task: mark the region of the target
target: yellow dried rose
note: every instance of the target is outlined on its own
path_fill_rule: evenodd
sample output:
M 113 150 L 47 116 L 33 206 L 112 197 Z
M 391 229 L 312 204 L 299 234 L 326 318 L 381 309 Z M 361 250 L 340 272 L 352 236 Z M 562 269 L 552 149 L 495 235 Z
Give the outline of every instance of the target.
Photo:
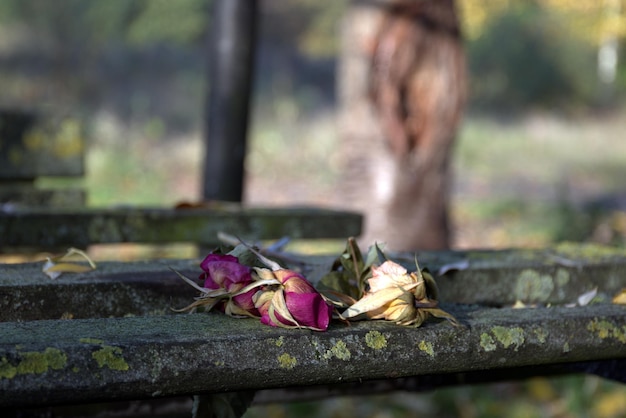
M 380 266 L 372 266 L 372 276 L 368 281 L 369 289 L 362 298 L 345 310 L 341 315 L 345 319 L 384 319 L 402 325 L 411 325 L 420 326 L 429 315 L 447 319 L 456 325 L 458 324 L 455 318 L 438 307 L 436 283 L 430 273 L 419 271 L 409 273 L 403 266 L 391 261 L 386 261 Z

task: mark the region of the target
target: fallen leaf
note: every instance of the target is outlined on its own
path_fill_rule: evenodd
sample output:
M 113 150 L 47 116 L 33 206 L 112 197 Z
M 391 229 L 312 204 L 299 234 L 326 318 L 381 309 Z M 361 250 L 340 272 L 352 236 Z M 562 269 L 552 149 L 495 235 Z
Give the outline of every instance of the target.
M 584 293 L 577 298 L 577 302 L 579 306 L 585 306 L 589 304 L 595 297 L 597 294 L 597 287 L 585 293 Z
M 626 305 L 626 288 L 624 288 L 619 292 L 618 292 L 612 300 L 612 303 L 617 304 L 621 304 Z
M 463 260 L 455 262 L 446 264 L 440 267 L 437 272 L 437 276 L 441 276 L 444 275 L 450 271 L 460 271 L 465 270 L 469 268 L 469 260 Z
M 49 277 L 54 280 L 64 273 L 82 273 L 95 270 L 96 265 L 84 251 L 74 248 L 70 248 L 66 253 L 48 258 L 44 264 L 42 271 Z M 78 255 L 87 261 L 88 265 L 80 264 L 64 260 L 73 256 Z

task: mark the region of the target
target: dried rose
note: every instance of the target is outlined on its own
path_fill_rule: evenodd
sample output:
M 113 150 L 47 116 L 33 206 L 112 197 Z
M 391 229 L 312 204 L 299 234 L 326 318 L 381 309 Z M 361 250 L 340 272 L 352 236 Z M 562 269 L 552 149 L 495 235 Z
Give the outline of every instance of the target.
M 203 287 L 198 286 L 194 282 L 177 272 L 179 276 L 197 289 L 201 291 L 201 296 L 193 303 L 181 310 L 190 310 L 201 306 L 208 310 L 216 307 L 227 314 L 235 316 L 246 316 L 259 317 L 260 315 L 253 302 L 253 296 L 259 290 L 251 286 L 253 279 L 250 268 L 239 263 L 238 258 L 231 255 L 210 254 L 199 264 L 204 272 L 198 278 L 203 281 Z
M 278 286 L 270 286 L 255 295 L 254 300 L 257 308 L 261 315 L 261 322 L 267 325 L 289 328 L 305 328 L 319 331 L 323 331 L 327 329 L 331 319 L 333 308 L 329 306 L 319 292 L 301 275 L 293 271 L 285 269 L 273 270 L 256 268 L 255 270 L 259 277 L 265 280 L 275 279 L 279 284 Z
M 200 275 L 199 279 L 203 281 L 205 289 L 218 289 L 222 288 L 230 292 L 236 292 L 252 282 L 251 272 L 250 268 L 239 263 L 238 258 L 234 256 L 226 254 L 210 254 L 205 257 L 200 266 L 204 272 Z
M 409 274 L 405 268 L 391 261 L 386 261 L 380 267 L 372 266 L 372 277 L 368 280 L 369 290 L 362 298 L 343 312 L 341 316 L 347 319 L 365 316 L 371 319 L 385 319 L 401 325 L 420 325 L 430 315 L 445 318 L 456 324 L 454 317 L 437 307 L 437 291 L 435 281 L 428 273 L 419 270 Z

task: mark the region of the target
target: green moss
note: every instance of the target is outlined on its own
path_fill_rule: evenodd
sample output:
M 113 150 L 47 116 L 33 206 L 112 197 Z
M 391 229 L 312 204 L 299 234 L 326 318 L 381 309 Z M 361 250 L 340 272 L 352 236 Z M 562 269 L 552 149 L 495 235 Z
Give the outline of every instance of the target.
M 278 361 L 281 368 L 287 369 L 291 369 L 295 367 L 297 363 L 297 359 L 294 357 L 287 353 L 284 353 L 279 356 L 278 357 Z
M 548 299 L 554 288 L 554 283 L 552 277 L 549 275 L 543 275 L 532 269 L 524 269 L 518 277 L 515 288 L 515 298 L 527 302 L 542 302 L 548 300 Z
M 339 340 L 331 349 L 327 350 L 323 357 L 328 360 L 334 356 L 341 360 L 346 361 L 350 359 L 351 355 L 350 351 L 348 350 L 346 345 L 344 341 Z
M 505 349 L 509 348 L 510 346 L 514 346 L 514 350 L 517 351 L 518 349 L 525 341 L 523 329 L 518 327 L 513 328 L 509 328 L 500 326 L 496 326 L 491 329 L 492 333 Z
M 490 335 L 486 333 L 482 333 L 481 336 L 481 340 L 480 344 L 481 346 L 486 352 L 493 351 L 496 349 L 496 345 L 494 340 Z
M 122 352 L 121 348 L 117 347 L 109 346 L 102 346 L 102 348 L 92 353 L 92 357 L 97 361 L 99 367 L 102 368 L 106 366 L 112 370 L 125 371 L 129 369 L 129 366 L 122 356 Z
M 428 354 L 429 356 L 434 357 L 434 353 L 433 346 L 431 342 L 421 340 L 418 346 L 420 350 Z
M 387 347 L 387 341 L 384 335 L 378 331 L 373 330 L 366 334 L 365 339 L 367 346 L 375 350 L 379 350 Z

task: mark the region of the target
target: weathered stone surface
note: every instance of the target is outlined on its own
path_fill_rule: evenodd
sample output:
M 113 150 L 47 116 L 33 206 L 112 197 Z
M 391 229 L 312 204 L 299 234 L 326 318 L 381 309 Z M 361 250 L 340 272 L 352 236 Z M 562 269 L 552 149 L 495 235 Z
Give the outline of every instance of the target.
M 348 382 L 370 379 L 459 372 L 626 357 L 626 310 L 621 306 L 599 304 L 580 308 L 500 309 L 458 305 L 445 307 L 459 318 L 465 327 L 454 327 L 446 322 L 429 322 L 419 328 L 406 328 L 380 322 L 358 323 L 350 325 L 336 324 L 324 333 L 300 330 L 285 330 L 265 326 L 253 319 L 236 319 L 217 314 L 208 314 L 0 323 L 0 406 L 32 406 L 69 402 L 146 398 L 185 394 Z
M 138 243 L 156 243 L 191 242 L 208 245 L 217 243 L 217 232 L 228 232 L 252 239 L 275 239 L 286 235 L 295 238 L 345 238 L 360 234 L 362 218 L 360 214 L 330 210 L 306 208 L 270 209 L 233 207 L 218 209 L 168 209 L 130 208 L 58 210 L 42 209 L 19 209 L 8 211 L 0 211 L 0 246 L 37 246 L 41 247 L 65 245 L 79 247 L 91 244 L 131 242 Z
M 170 268 L 175 269 L 192 278 L 196 278 L 201 271 L 198 260 L 156 260 L 148 262 L 106 262 L 98 263 L 96 270 L 85 273 L 71 274 L 64 274 L 53 281 L 42 272 L 43 262 L 7 265 L 0 266 L 0 321 L 26 321 L 46 319 L 119 317 L 138 315 L 160 315 L 172 313 L 171 308 L 181 308 L 189 304 L 197 294 L 193 288 L 182 281 Z
M 475 303 L 498 306 L 511 305 L 518 301 L 528 304 L 558 304 L 575 303 L 580 295 L 594 289 L 598 290 L 599 298 L 609 299 L 617 292 L 626 286 L 626 250 L 590 244 L 561 243 L 552 247 L 540 249 L 528 249 L 443 252 L 425 252 L 416 254 L 420 264 L 435 273 L 443 267 L 466 263 L 465 267 L 459 271 L 454 269 L 441 276 L 436 277 L 440 290 L 442 300 L 460 303 Z M 410 270 L 415 268 L 415 254 L 398 254 L 394 257 Z
M 421 328 L 409 328 L 381 322 L 333 324 L 327 333 L 270 328 L 253 319 L 236 319 L 217 314 L 175 314 L 169 309 L 181 307 L 192 301 L 195 291 L 177 277 L 170 267 L 194 278 L 199 273 L 198 260 L 170 260 L 125 263 L 117 262 L 100 263 L 94 272 L 64 275 L 53 281 L 41 272 L 42 263 L 0 266 L 0 326 L 0 406 L 15 407 L 131 399 L 145 399 L 188 394 L 317 385 L 414 376 L 492 375 L 523 368 L 525 375 L 551 373 L 561 364 L 626 359 L 626 307 L 601 302 L 582 307 L 546 306 L 552 304 L 575 301 L 577 296 L 594 286 L 602 296 L 626 286 L 623 251 L 600 247 L 565 244 L 544 250 L 479 251 L 419 253 L 420 264 L 434 271 L 459 261 L 470 261 L 467 268 L 438 278 L 443 308 L 456 316 L 465 327 L 454 327 L 447 322 L 427 321 Z M 539 298 L 538 308 L 520 309 L 502 307 L 515 300 L 526 285 Z M 414 256 L 398 254 L 395 259 L 410 267 Z
M 49 208 L 54 207 L 77 207 L 84 206 L 86 201 L 86 192 L 78 188 L 48 189 L 42 189 L 37 187 L 33 184 L 25 184 L 21 182 L 15 183 L 0 183 L 0 204 L 10 204 L 16 206 L 43 207 Z
M 437 278 L 441 300 L 448 303 L 479 304 L 490 306 L 506 306 L 521 301 L 527 304 L 537 303 L 542 305 L 575 303 L 580 295 L 595 288 L 598 292 L 598 299 L 608 300 L 626 285 L 626 256 L 623 251 L 604 247 L 562 244 L 551 248 L 540 250 L 473 251 L 455 252 L 425 252 L 419 254 L 420 265 L 436 272 L 447 265 L 465 260 L 469 263 L 464 270 L 448 272 Z M 70 315 L 75 318 L 81 318 L 157 314 L 169 313 L 169 307 L 179 308 L 186 305 L 195 294 L 192 288 L 179 279 L 169 268 L 174 268 L 193 278 L 200 273 L 199 260 L 159 260 L 147 262 L 100 262 L 96 270 L 79 274 L 66 274 L 53 281 L 42 272 L 43 263 L 35 263 L 0 266 L 0 321 L 55 319 Z M 398 254 L 395 259 L 409 268 L 414 268 L 414 256 Z M 307 258 L 310 262 L 329 262 L 334 256 Z

